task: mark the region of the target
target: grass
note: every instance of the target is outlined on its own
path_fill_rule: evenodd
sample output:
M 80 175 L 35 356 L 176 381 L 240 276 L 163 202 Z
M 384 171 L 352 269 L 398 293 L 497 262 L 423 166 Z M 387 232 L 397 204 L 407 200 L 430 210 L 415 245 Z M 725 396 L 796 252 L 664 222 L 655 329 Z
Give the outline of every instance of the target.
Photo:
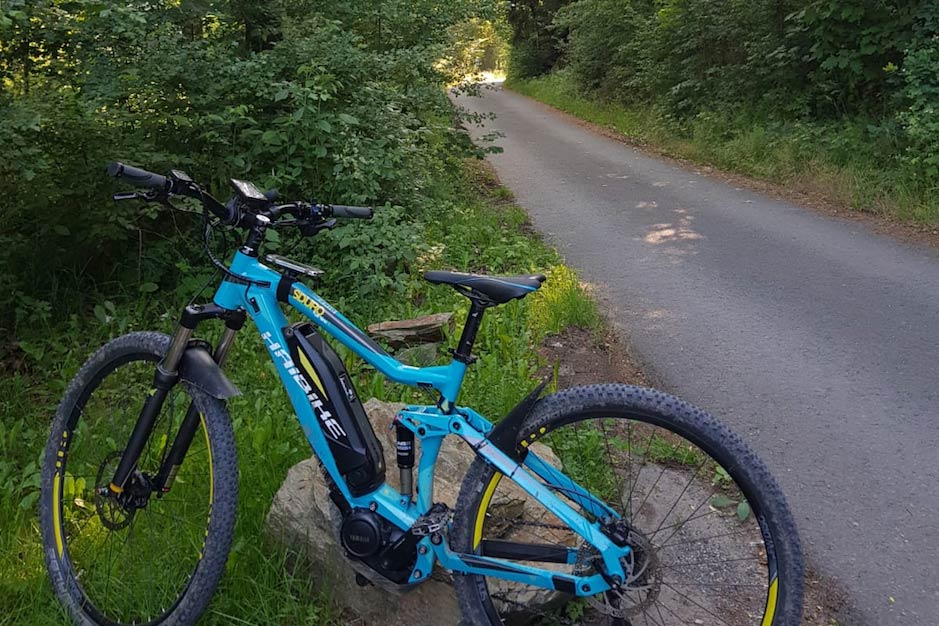
M 420 279 L 421 270 L 433 267 L 504 273 L 548 272 L 550 279 L 535 296 L 489 310 L 474 350 L 481 358 L 470 368 L 460 401 L 495 419 L 504 414 L 536 384 L 535 372 L 541 365 L 533 348 L 546 336 L 570 325 L 597 326 L 600 317 L 575 276 L 555 252 L 530 233 L 525 214 L 480 162 L 468 162 L 460 180 L 442 186 L 437 204 L 427 209 L 424 237 L 428 250 L 406 282 L 406 297 L 371 303 L 384 319 L 399 319 L 433 312 L 455 310 L 459 327 L 468 308 L 466 300 L 447 287 L 433 286 Z M 0 379 L 0 559 L 0 624 L 53 625 L 68 621 L 51 592 L 42 560 L 36 515 L 39 483 L 39 461 L 52 415 L 69 379 L 92 351 L 110 337 L 147 327 L 170 333 L 185 297 L 179 290 L 149 295 L 147 300 L 107 306 L 105 310 L 36 324 L 20 342 L 30 348 L 21 362 L 7 367 L 12 373 Z M 331 607 L 325 590 L 318 586 L 315 573 L 289 566 L 286 552 L 264 541 L 264 520 L 273 497 L 291 466 L 310 455 L 286 396 L 257 334 L 247 328 L 235 343 L 225 370 L 244 393 L 230 402 L 239 454 L 240 500 L 234 543 L 224 578 L 202 624 L 340 624 L 340 615 Z M 362 397 L 425 402 L 426 395 L 388 382 L 343 351 Z M 352 314 L 354 321 L 362 326 L 378 319 Z
M 759 112 L 736 110 L 706 112 L 678 125 L 653 106 L 645 104 L 626 105 L 603 101 L 580 92 L 570 74 L 564 70 L 529 80 L 509 80 L 509 88 L 585 120 L 617 131 L 632 142 L 649 146 L 666 154 L 782 185 L 788 190 L 808 193 L 826 202 L 915 224 L 931 226 L 939 224 L 939 181 L 924 179 L 900 160 L 900 150 L 889 132 L 875 132 L 870 120 L 859 119 L 825 124 L 774 120 Z

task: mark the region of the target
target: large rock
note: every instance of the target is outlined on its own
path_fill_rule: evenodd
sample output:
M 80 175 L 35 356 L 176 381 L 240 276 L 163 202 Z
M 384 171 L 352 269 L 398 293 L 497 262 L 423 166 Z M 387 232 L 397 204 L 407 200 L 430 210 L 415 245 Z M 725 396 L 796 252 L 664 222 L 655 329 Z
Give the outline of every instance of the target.
M 333 601 L 337 606 L 358 616 L 367 624 L 381 624 L 385 626 L 434 626 L 459 623 L 459 609 L 450 583 L 440 572 L 407 593 L 399 595 L 381 586 L 360 587 L 356 581 L 356 573 L 345 558 L 337 536 L 338 515 L 330 499 L 318 463 L 315 459 L 307 459 L 291 468 L 283 485 L 275 496 L 267 521 L 269 536 L 314 565 L 313 571 L 321 572 L 320 585 L 331 594 Z
M 386 626 L 431 626 L 459 623 L 460 615 L 448 573 L 438 571 L 428 580 L 402 595 L 380 585 L 359 587 L 356 582 L 356 572 L 345 558 L 338 539 L 338 513 L 331 501 L 318 462 L 310 458 L 292 467 L 273 501 L 267 520 L 268 536 L 314 565 L 313 571 L 322 572 L 322 583 L 330 592 L 337 606 L 357 614 L 365 623 Z M 469 447 L 456 437 L 446 437 L 436 467 L 434 500 L 454 508 L 462 480 L 474 457 Z M 395 416 L 405 405 L 370 400 L 364 406 L 384 449 L 387 468 L 386 477 L 391 487 L 398 488 L 398 470 L 394 459 L 395 435 L 391 425 Z M 514 484 L 504 481 L 492 506 L 502 509 L 503 515 L 536 521 L 543 520 L 543 508 L 526 506 L 526 495 Z M 554 591 L 532 590 L 528 602 L 543 606 L 554 599 Z M 540 444 L 533 444 L 537 454 L 559 468 L 560 462 L 550 449 Z
M 451 333 L 453 329 L 453 314 L 449 312 L 444 312 L 406 320 L 387 321 L 374 324 L 368 326 L 368 333 L 373 337 L 383 339 L 395 348 L 417 343 L 438 342 L 445 340 L 444 327 Z

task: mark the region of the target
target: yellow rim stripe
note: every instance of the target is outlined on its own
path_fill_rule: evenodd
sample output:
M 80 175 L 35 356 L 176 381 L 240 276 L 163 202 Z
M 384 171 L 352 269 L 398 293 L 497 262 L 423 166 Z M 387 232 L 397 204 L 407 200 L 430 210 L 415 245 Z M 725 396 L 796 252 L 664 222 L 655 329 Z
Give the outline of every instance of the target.
M 210 522 L 212 511 L 212 506 L 214 502 L 214 476 L 211 449 L 207 427 L 204 414 L 200 412 L 200 420 L 203 430 L 206 442 L 209 471 L 210 497 L 210 503 L 208 519 Z M 202 549 L 199 553 L 199 558 L 201 561 L 204 555 L 205 543 L 204 539 Z M 208 526 L 205 532 L 205 536 L 207 539 L 209 533 Z
M 769 588 L 766 608 L 761 626 L 772 626 L 774 618 L 777 600 L 778 586 L 778 579 L 774 579 Z
M 485 519 L 485 515 L 499 481 L 501 480 L 502 474 L 497 471 L 490 481 L 483 494 L 477 513 L 477 517 L 475 523 L 473 543 L 473 549 L 478 548 L 482 538 L 482 532 Z
M 324 398 L 327 397 L 322 384 L 312 365 L 306 356 L 302 351 L 299 351 L 299 355 L 301 363 L 304 368 L 310 376 Z
M 57 471 L 53 476 L 52 493 L 52 511 L 55 543 L 58 557 L 62 558 L 64 542 L 62 535 L 60 519 L 60 509 L 61 505 L 60 500 L 60 476 Z
M 211 506 L 214 501 L 214 476 L 212 462 L 212 456 L 210 443 L 204 414 L 200 412 L 200 419 L 206 441 L 208 461 L 210 477 L 210 516 L 211 514 Z

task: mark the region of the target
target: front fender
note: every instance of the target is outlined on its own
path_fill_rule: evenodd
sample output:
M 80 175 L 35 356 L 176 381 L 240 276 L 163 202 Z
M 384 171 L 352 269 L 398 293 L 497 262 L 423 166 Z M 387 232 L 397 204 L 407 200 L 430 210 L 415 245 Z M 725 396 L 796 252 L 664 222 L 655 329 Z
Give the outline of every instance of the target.
M 226 376 L 205 347 L 198 344 L 190 344 L 181 359 L 178 369 L 180 379 L 212 397 L 219 399 L 225 399 L 240 395 L 240 391 Z

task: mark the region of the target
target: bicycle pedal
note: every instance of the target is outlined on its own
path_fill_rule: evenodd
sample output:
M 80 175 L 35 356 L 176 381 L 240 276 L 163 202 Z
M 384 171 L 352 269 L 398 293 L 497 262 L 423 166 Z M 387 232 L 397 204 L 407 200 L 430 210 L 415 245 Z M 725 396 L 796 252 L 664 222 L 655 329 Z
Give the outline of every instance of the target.
M 417 536 L 428 536 L 440 532 L 451 521 L 453 513 L 446 504 L 440 503 L 435 503 L 428 512 L 422 515 L 415 521 L 410 530 L 411 534 Z

